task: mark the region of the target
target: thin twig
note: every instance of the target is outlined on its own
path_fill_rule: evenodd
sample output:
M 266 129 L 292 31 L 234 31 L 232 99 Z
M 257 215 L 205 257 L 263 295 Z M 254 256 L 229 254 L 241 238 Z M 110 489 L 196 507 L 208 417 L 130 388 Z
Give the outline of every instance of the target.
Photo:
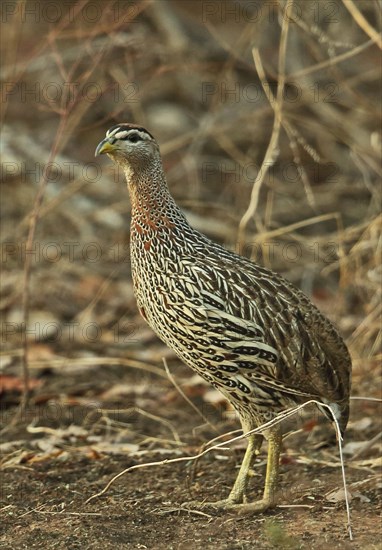
M 251 195 L 250 203 L 239 224 L 238 239 L 240 249 L 245 241 L 245 233 L 247 225 L 250 220 L 254 215 L 257 209 L 260 190 L 270 167 L 274 164 L 277 153 L 278 140 L 281 127 L 283 98 L 285 79 L 285 66 L 287 39 L 290 18 L 285 16 L 283 22 L 281 33 L 279 52 L 278 81 L 276 100 L 267 85 L 266 87 L 266 78 L 259 51 L 256 47 L 252 49 L 255 66 L 266 95 L 270 103 L 274 110 L 274 122 L 271 136 L 260 171 L 259 176 L 254 182 Z M 290 11 L 294 2 L 290 2 Z
M 144 410 L 139 407 L 132 407 L 130 410 L 135 412 L 147 418 L 149 418 L 155 421 L 156 422 L 160 423 L 167 427 L 172 433 L 174 438 L 174 440 L 178 445 L 182 445 L 183 443 L 180 438 L 179 435 L 172 425 L 169 421 L 165 419 L 148 412 Z
M 321 62 L 309 67 L 302 69 L 288 75 L 288 80 L 298 79 L 309 74 L 319 71 L 328 67 L 333 66 L 346 60 L 357 55 L 366 49 L 374 44 L 374 40 L 368 40 L 368 41 L 356 47 L 351 50 Z
M 166 373 L 169 379 L 179 393 L 182 397 L 193 409 L 203 420 L 206 424 L 210 426 L 213 430 L 217 432 L 216 428 L 208 419 L 192 402 L 185 394 L 181 388 L 179 386 L 170 371 L 165 358 L 162 358 Z
M 357 396 L 353 396 L 349 398 L 351 399 L 349 400 L 361 400 L 375 402 L 381 403 L 382 401 L 382 399 L 380 398 L 367 397 Z
M 382 40 L 381 36 L 370 24 L 359 10 L 352 0 L 341 0 L 358 25 L 373 41 L 381 50 L 382 48 Z
M 108 365 L 115 365 L 146 371 L 166 379 L 168 378 L 165 372 L 159 368 L 138 360 L 126 358 L 118 358 L 110 356 L 103 356 L 105 357 L 77 358 L 73 359 L 71 358 L 57 359 L 39 360 L 30 362 L 30 368 L 35 369 L 41 368 L 47 365 L 51 368 L 55 368 L 59 369 L 68 364 L 72 367 L 91 366 L 89 367 Z
M 29 376 L 28 359 L 29 341 L 27 337 L 27 330 L 29 322 L 30 286 L 30 281 L 34 240 L 41 207 L 48 182 L 48 171 L 44 170 L 40 181 L 39 188 L 34 203 L 33 208 L 29 222 L 29 229 L 25 249 L 26 250 L 23 277 L 22 307 L 23 313 L 23 324 L 24 328 L 22 364 L 23 370 L 23 381 L 24 385 L 22 397 L 18 411 L 11 421 L 10 426 L 15 425 L 28 404 L 29 398 Z M 56 134 L 49 156 L 47 166 L 52 166 L 58 150 L 59 141 L 66 124 L 66 117 L 61 117 Z
M 261 234 L 261 241 L 272 238 L 281 236 L 285 234 L 289 234 L 293 232 L 298 229 L 326 221 L 334 219 L 338 222 L 339 215 L 337 212 L 333 212 L 316 216 L 308 219 L 297 222 L 272 230 L 270 230 Z
M 370 440 L 365 442 L 352 456 L 352 460 L 354 460 L 358 458 L 365 452 L 369 449 L 372 448 L 374 444 L 381 441 L 382 436 L 382 432 L 380 432 Z

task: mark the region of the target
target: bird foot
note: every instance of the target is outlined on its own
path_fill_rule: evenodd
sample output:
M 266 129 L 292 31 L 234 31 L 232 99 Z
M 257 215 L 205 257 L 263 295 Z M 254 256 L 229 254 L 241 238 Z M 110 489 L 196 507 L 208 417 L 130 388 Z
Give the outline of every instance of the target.
M 228 511 L 236 513 L 240 515 L 249 515 L 263 512 L 275 506 L 275 503 L 264 499 L 250 503 L 237 503 L 230 499 L 226 499 L 214 502 L 205 502 L 193 501 L 185 503 L 181 506 L 190 510 L 195 509 L 205 511 Z

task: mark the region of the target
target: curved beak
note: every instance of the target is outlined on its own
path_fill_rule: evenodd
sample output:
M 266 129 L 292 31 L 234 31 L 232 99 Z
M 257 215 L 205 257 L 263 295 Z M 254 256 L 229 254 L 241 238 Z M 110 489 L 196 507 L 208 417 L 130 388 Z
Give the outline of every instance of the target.
M 115 145 L 111 143 L 110 142 L 108 138 L 106 138 L 100 142 L 97 147 L 95 152 L 95 156 L 100 156 L 98 155 L 109 153 L 113 153 L 116 149 Z

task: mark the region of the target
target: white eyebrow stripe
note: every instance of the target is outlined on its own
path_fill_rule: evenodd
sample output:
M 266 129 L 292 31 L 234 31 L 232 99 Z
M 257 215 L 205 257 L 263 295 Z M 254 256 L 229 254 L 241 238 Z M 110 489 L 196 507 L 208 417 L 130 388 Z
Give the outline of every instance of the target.
M 127 131 L 125 129 L 124 131 L 120 131 L 114 134 L 114 137 L 117 139 L 124 139 L 129 133 L 130 135 L 131 130 Z
M 108 130 L 106 133 L 106 137 L 110 137 L 117 133 L 120 129 L 118 126 L 116 129 L 115 127 L 112 131 Z
M 141 138 L 143 140 L 151 140 L 151 136 L 146 132 L 145 131 L 141 131 L 135 128 L 131 128 L 127 130 L 124 129 L 120 127 L 116 127 L 112 131 L 108 130 L 106 133 L 106 137 L 109 138 L 114 137 L 112 138 L 119 139 L 125 139 L 129 134 L 134 133 L 138 134 Z

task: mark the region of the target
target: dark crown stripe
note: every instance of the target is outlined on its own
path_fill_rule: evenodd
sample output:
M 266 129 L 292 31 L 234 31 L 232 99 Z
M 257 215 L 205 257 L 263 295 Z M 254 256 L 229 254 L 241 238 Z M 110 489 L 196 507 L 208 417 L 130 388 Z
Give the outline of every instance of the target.
M 145 133 L 153 139 L 154 139 L 153 135 L 146 129 L 143 127 L 138 125 L 127 123 L 121 123 L 113 126 L 107 130 L 107 136 L 111 133 L 118 129 L 122 131 L 137 130 L 141 132 Z

